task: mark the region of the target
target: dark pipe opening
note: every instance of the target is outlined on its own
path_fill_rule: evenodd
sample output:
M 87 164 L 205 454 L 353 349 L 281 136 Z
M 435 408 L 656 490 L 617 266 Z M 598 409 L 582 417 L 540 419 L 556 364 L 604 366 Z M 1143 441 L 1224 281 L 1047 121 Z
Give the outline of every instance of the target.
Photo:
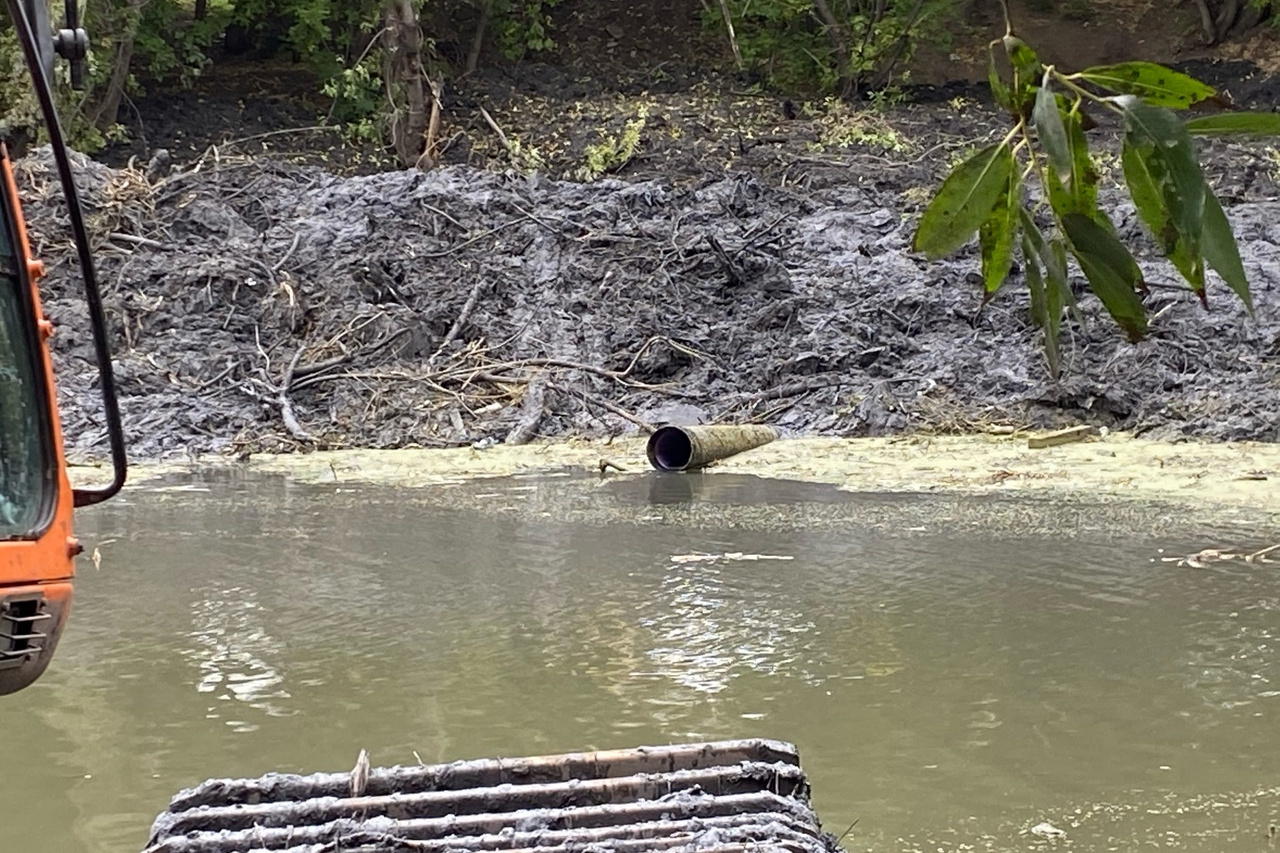
M 649 439 L 647 452 L 650 461 L 657 469 L 665 471 L 682 471 L 692 462 L 692 443 L 688 434 L 678 427 L 664 426 L 654 432 Z

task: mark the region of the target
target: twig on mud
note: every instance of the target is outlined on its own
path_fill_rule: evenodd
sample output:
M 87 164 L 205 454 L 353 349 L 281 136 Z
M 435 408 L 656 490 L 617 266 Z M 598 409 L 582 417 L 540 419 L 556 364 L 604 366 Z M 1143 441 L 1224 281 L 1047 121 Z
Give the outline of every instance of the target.
M 250 256 L 243 256 L 243 260 L 267 274 L 267 278 L 274 290 L 280 286 L 274 270 L 269 267 L 263 262 Z
M 620 372 L 566 359 L 544 358 L 535 358 L 498 363 L 487 367 L 487 371 L 527 367 L 556 367 L 587 372 L 617 381 L 630 386 L 648 389 L 660 387 L 626 379 L 626 372 Z M 472 368 L 465 368 L 447 372 L 436 378 L 457 378 L 462 374 L 470 373 L 473 378 L 479 374 Z
M 470 239 L 444 250 L 416 255 L 415 259 L 432 259 L 444 257 L 451 255 L 512 225 L 517 220 L 513 220 L 490 229 Z
M 481 115 L 498 138 L 499 141 L 508 154 L 514 157 L 515 153 L 510 142 L 501 128 L 483 106 L 479 106 L 479 111 Z
M 422 203 L 423 208 L 432 212 L 438 215 L 458 228 L 464 231 L 469 230 L 461 222 L 444 211 L 430 204 Z
M 259 353 L 263 358 L 265 363 L 264 374 L 269 377 L 270 373 L 270 357 L 268 351 L 264 349 L 261 343 L 259 326 L 255 323 L 254 330 L 255 345 Z
M 743 245 L 733 255 L 734 261 L 749 249 L 758 249 L 779 238 L 782 235 L 769 236 L 777 226 L 789 218 L 789 214 L 781 214 L 763 228 L 753 228 L 743 235 Z M 770 237 L 766 240 L 758 240 L 763 237 Z
M 289 248 L 286 252 L 271 268 L 274 272 L 279 272 L 296 250 L 300 242 L 301 236 L 301 232 L 295 232 L 292 242 Z
M 220 148 L 233 147 L 240 144 L 283 135 L 288 135 L 312 132 L 337 132 L 335 127 L 323 125 L 316 125 L 306 127 L 278 129 L 224 141 L 220 145 L 210 146 L 205 153 L 214 152 L 215 157 Z
M 481 278 L 477 280 L 462 309 L 441 343 L 428 359 L 427 364 L 432 367 L 438 358 L 454 341 L 469 318 L 477 303 L 480 295 L 486 283 L 485 279 Z
M 813 377 L 746 395 L 737 399 L 735 403 L 763 402 L 790 397 L 830 387 L 850 384 L 847 376 L 826 377 Z
M 295 438 L 304 441 L 308 441 L 312 438 L 301 426 L 294 413 L 291 402 L 288 396 L 293 384 L 295 370 L 306 348 L 305 343 L 297 350 L 285 372 L 280 388 L 278 401 L 282 410 L 282 418 L 286 427 Z
M 296 367 L 292 373 L 293 382 L 289 387 L 289 391 L 297 391 L 322 382 L 344 378 L 356 378 L 358 374 L 347 373 L 341 374 L 328 373 L 332 370 L 357 358 L 372 354 L 384 348 L 399 338 L 409 333 L 409 329 L 405 328 L 396 331 L 384 338 L 354 352 L 335 357 L 325 361 Z
M 545 395 L 548 383 L 540 376 L 530 382 L 521 406 L 522 414 L 520 421 L 508 434 L 503 443 L 510 445 L 520 445 L 528 443 L 535 435 L 538 426 L 545 414 Z
M 118 232 L 111 232 L 106 236 L 111 240 L 118 240 L 135 244 L 151 248 L 161 249 L 166 247 L 160 242 L 149 238 Z
M 538 217 L 516 204 L 512 203 L 512 207 L 525 218 L 553 234 L 558 236 L 563 234 L 563 228 L 558 228 Z M 575 223 L 570 223 L 566 221 L 562 221 L 561 225 L 570 224 L 574 225 L 584 231 L 584 227 Z
M 487 364 L 473 364 L 451 367 L 429 375 L 428 379 L 436 382 L 461 381 L 464 387 L 477 380 L 484 381 L 505 371 L 532 368 L 558 368 L 583 371 L 609 379 L 631 387 L 649 390 L 664 390 L 665 386 L 651 384 L 628 378 L 646 352 L 656 343 L 662 342 L 691 357 L 717 363 L 704 353 L 676 342 L 665 336 L 653 336 L 646 341 L 633 356 L 626 369 L 618 371 L 567 359 L 549 357 L 512 360 Z
M 656 431 L 656 427 L 630 412 L 606 400 L 576 389 L 568 389 L 553 383 L 549 383 L 549 387 L 560 392 L 577 396 L 585 402 L 604 409 L 636 425 L 643 431 L 650 434 Z
M 237 364 L 231 364 L 219 374 L 196 387 L 192 389 L 192 394 L 199 394 L 228 376 L 240 365 Z

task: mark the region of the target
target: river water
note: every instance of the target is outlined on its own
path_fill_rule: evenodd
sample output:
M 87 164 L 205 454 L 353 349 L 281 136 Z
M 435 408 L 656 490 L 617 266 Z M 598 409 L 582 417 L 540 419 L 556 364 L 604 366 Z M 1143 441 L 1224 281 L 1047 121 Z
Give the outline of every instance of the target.
M 101 563 L 83 560 L 77 607 L 53 668 L 37 686 L 0 702 L 0 849 L 33 853 L 136 853 L 172 793 L 210 777 L 345 770 L 364 747 L 377 765 L 764 735 L 798 744 L 823 823 L 852 851 L 1087 849 L 1266 850 L 1266 827 L 1280 816 L 1280 566 L 1218 563 L 1197 570 L 1165 559 L 1209 547 L 1261 547 L 1272 532 L 1193 527 L 1148 508 L 1082 507 L 997 499 L 856 495 L 825 487 L 728 475 L 510 478 L 417 489 L 296 482 L 226 472 L 178 477 L 80 513 L 80 534 Z M 1042 821 L 1067 833 L 1055 841 L 1029 832 Z

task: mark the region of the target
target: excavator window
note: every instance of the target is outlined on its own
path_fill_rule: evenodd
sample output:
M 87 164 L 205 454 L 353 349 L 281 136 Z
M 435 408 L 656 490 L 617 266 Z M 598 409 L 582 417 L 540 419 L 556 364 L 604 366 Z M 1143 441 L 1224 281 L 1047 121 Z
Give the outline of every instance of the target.
M 9 208 L 6 203 L 0 233 L 0 540 L 31 537 L 39 533 L 52 502 L 54 483 L 46 463 L 49 458 L 47 418 L 43 389 L 38 379 L 33 316 L 26 279 L 18 273 L 20 259 L 15 249 Z

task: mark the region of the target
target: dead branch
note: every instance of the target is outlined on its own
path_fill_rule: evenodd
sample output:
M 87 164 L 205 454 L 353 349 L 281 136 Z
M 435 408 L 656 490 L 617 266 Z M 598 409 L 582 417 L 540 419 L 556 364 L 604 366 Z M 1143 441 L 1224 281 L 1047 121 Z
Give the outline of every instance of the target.
M 295 438 L 302 441 L 310 441 L 311 437 L 301 426 L 296 417 L 288 394 L 292 388 L 295 370 L 306 348 L 304 343 L 296 352 L 286 370 L 281 383 L 278 400 L 282 413 L 282 419 L 286 427 Z
M 160 249 L 165 248 L 164 244 L 158 241 L 143 237 L 117 232 L 112 232 L 107 235 L 108 239 L 117 240 L 151 248 Z
M 272 265 L 272 270 L 278 273 L 296 250 L 300 242 L 301 236 L 301 232 L 295 232 L 293 239 L 289 248 L 286 252 L 276 263 Z
M 505 133 L 485 108 L 480 105 L 479 110 L 482 117 L 497 137 L 500 143 L 509 155 L 515 156 L 515 152 Z
M 588 403 L 610 412 L 634 424 L 648 435 L 656 431 L 656 427 L 630 412 L 608 401 L 577 389 L 567 389 L 554 383 L 550 383 L 549 387 L 560 392 L 576 396 Z
M 735 29 L 733 24 L 731 12 L 728 5 L 727 0 L 718 0 L 725 24 L 730 45 L 735 61 L 736 66 L 739 71 L 743 71 L 745 67 L 741 52 L 736 37 Z
M 458 316 L 441 343 L 428 359 L 428 365 L 434 365 L 436 360 L 454 341 L 469 318 L 477 303 L 480 295 L 486 283 L 484 279 L 479 279 L 474 286 Z
M 545 399 L 547 383 L 541 376 L 530 382 L 521 406 L 522 412 L 521 419 L 517 424 L 508 434 L 504 442 L 508 445 L 520 445 L 528 443 L 536 434 L 537 427 L 545 415 Z
M 826 0 L 814 0 L 814 7 L 819 17 L 827 29 L 828 36 L 837 55 L 841 71 L 839 76 L 847 92 L 850 82 L 847 67 L 850 57 L 850 46 L 848 37 L 844 27 L 835 16 Z

